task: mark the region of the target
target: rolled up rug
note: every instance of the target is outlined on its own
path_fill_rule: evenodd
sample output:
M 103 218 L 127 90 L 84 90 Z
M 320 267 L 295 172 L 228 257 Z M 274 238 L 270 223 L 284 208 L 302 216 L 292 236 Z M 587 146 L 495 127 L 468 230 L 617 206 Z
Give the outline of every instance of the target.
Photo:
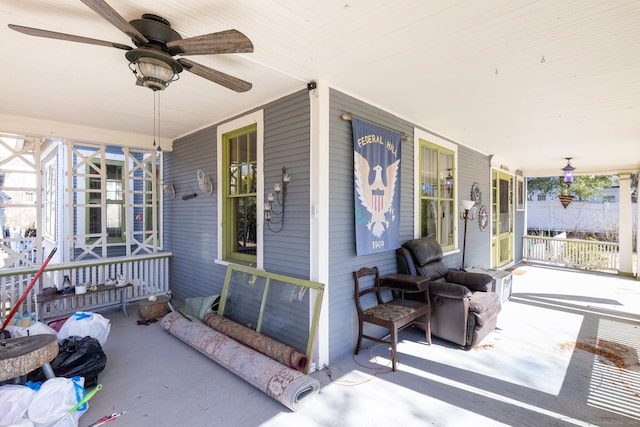
M 204 317 L 203 322 L 210 327 L 261 353 L 266 355 L 276 360 L 281 363 L 299 371 L 303 371 L 306 369 L 308 360 L 306 355 L 300 353 L 293 348 L 245 326 L 226 318 L 215 313 L 210 313 Z
M 163 317 L 161 321 L 162 327 L 176 337 L 198 351 L 293 411 L 297 410 L 305 402 L 319 393 L 320 383 L 316 379 L 291 368 L 229 337 L 198 321 L 191 321 L 178 312 L 171 312 Z

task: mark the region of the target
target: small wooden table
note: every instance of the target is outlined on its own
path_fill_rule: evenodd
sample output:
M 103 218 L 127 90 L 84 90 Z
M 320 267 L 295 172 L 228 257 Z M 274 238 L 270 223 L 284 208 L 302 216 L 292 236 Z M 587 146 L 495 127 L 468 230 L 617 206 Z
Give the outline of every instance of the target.
M 381 285 L 391 288 L 395 291 L 403 293 L 411 293 L 424 292 L 424 298 L 425 302 L 428 306 L 427 318 L 425 327 L 427 335 L 428 343 L 431 344 L 431 307 L 429 293 L 429 285 L 430 277 L 418 276 L 400 273 L 391 273 L 380 277 Z
M 37 294 L 36 299 L 38 314 L 38 319 L 42 319 L 47 313 L 44 312 L 44 306 L 58 301 L 62 303 L 71 302 L 71 308 L 56 311 L 54 315 L 59 315 L 72 313 L 80 309 L 94 309 L 119 304 L 125 317 L 128 317 L 126 306 L 126 294 L 128 288 L 133 288 L 133 284 L 128 283 L 122 286 L 112 285 L 103 285 L 105 284 L 96 285 L 97 290 L 93 291 L 87 290 L 87 293 L 77 294 L 73 293 L 65 295 L 57 294 L 48 298 L 43 294 Z M 108 293 L 119 292 L 119 300 L 113 300 Z M 78 301 L 82 302 L 78 306 Z M 99 300 L 102 296 L 102 302 Z
M 59 349 L 57 336 L 52 334 L 41 334 L 39 335 L 27 336 L 0 340 L 0 381 L 4 381 L 23 376 L 36 369 L 42 368 L 47 379 L 56 377 L 49 363 L 58 355 Z

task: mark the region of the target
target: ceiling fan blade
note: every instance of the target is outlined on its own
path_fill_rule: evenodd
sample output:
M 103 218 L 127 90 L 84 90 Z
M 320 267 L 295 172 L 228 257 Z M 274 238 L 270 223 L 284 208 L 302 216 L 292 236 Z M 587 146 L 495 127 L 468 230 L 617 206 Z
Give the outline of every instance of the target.
M 237 92 L 244 92 L 250 90 L 253 84 L 227 74 L 202 65 L 183 58 L 181 58 L 177 61 L 183 66 L 185 70 L 189 71 L 199 76 L 226 87 Z
M 183 39 L 167 42 L 166 44 L 169 49 L 176 52 L 176 54 L 191 55 L 231 53 L 246 53 L 253 52 L 253 45 L 249 38 L 237 30 L 234 29 Z
M 13 30 L 29 35 L 40 37 L 83 43 L 108 47 L 112 47 L 124 50 L 131 50 L 132 47 L 122 44 L 73 35 L 34 28 L 16 25 L 12 24 L 8 24 L 8 27 Z
M 84 4 L 117 28 L 129 36 L 133 40 L 134 40 L 141 45 L 149 44 L 149 40 L 126 20 L 108 4 L 103 0 L 81 0 Z

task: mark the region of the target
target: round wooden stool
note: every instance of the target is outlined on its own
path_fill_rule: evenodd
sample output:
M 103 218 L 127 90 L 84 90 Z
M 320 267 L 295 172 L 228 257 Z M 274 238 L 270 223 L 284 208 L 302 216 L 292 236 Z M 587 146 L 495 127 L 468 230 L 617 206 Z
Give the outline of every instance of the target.
M 0 340 L 0 381 L 4 381 L 26 375 L 35 369 L 42 368 L 44 373 L 47 378 L 52 378 L 56 376 L 48 363 L 58 355 L 59 348 L 57 336 L 52 334 L 42 334 L 30 336 L 5 339 Z

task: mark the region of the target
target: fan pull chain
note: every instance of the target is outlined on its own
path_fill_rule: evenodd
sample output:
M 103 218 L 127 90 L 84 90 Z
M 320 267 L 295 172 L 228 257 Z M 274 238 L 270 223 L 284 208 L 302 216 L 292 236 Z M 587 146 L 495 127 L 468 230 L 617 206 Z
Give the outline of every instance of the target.
M 157 137 L 159 142 L 160 124 L 160 102 L 159 95 L 158 91 L 154 91 L 154 127 L 153 131 L 154 135 L 153 146 L 158 152 L 162 151 L 161 146 L 156 140 Z
M 160 105 L 160 95 L 159 91 L 154 91 L 155 97 L 156 97 L 157 107 L 157 131 L 158 143 L 158 147 L 157 151 L 161 153 L 162 150 L 160 142 L 160 129 L 161 123 L 160 110 L 161 112 Z

